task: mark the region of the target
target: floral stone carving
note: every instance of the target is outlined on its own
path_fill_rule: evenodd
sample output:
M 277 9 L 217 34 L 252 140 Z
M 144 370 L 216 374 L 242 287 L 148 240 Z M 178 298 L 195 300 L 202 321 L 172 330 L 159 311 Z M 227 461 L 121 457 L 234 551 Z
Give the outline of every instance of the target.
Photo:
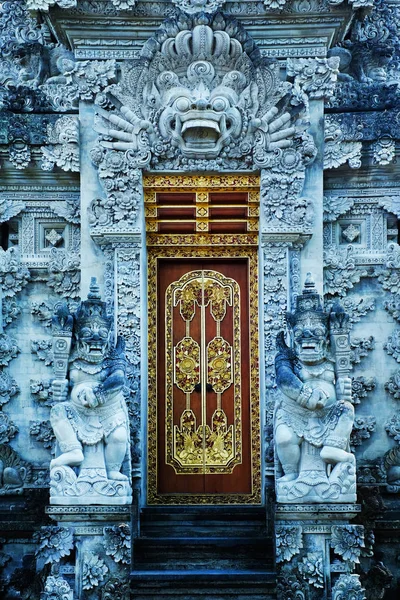
M 364 589 L 361 585 L 359 575 L 345 574 L 341 574 L 332 589 L 332 600 L 365 600 L 366 598 Z
M 46 580 L 43 594 L 41 596 L 41 600 L 73 600 L 73 591 L 67 581 L 60 576 L 49 575 Z
M 55 436 L 52 428 L 49 421 L 35 421 L 30 423 L 30 435 L 35 436 L 38 441 L 42 442 L 44 448 L 48 449 L 52 449 L 54 445 Z
M 333 295 L 338 294 L 342 296 L 346 294 L 346 291 L 352 288 L 354 284 L 359 282 L 361 278 L 367 276 L 367 270 L 357 267 L 355 260 L 354 247 L 350 245 L 343 249 L 340 249 L 336 246 L 329 246 L 324 249 L 324 293 Z
M 318 552 L 310 552 L 299 562 L 298 567 L 299 572 L 306 581 L 310 584 L 317 588 L 324 588 L 324 573 L 323 554 Z
M 400 370 L 398 370 L 390 377 L 389 381 L 386 382 L 384 387 L 393 397 L 396 401 L 400 399 Z
M 28 483 L 31 481 L 32 473 L 30 465 L 21 459 L 17 454 L 10 446 L 4 444 L 0 446 L 0 495 L 17 494 L 22 494 L 23 492 L 24 483 Z
M 125 373 L 126 364 L 122 340 L 118 340 L 116 348 L 111 348 L 111 330 L 113 319 L 106 313 L 106 304 L 101 301 L 96 280 L 92 279 L 88 299 L 80 303 L 75 313 L 70 315 L 65 305 L 54 318 L 53 327 L 56 378 L 53 383 L 53 394 L 60 400 L 51 410 L 50 419 L 57 441 L 56 458 L 51 461 L 50 484 L 50 504 L 125 504 L 131 502 L 131 490 L 128 478 L 129 470 L 129 422 L 123 390 L 126 384 Z M 71 339 L 73 344 L 68 361 Z M 68 379 L 70 391 L 68 395 Z
M 372 377 L 370 378 L 366 378 L 362 376 L 352 378 L 352 400 L 353 404 L 360 404 L 361 400 L 367 396 L 367 393 L 375 389 L 376 385 L 376 379 Z
M 276 562 L 290 561 L 293 556 L 300 553 L 300 549 L 303 548 L 302 528 L 301 526 L 283 525 L 278 525 L 275 530 L 276 540 Z
M 400 330 L 395 330 L 391 336 L 389 336 L 387 341 L 384 345 L 384 348 L 390 356 L 391 355 L 398 362 L 400 362 Z
M 225 0 L 172 0 L 173 2 L 179 9 L 188 14 L 193 14 L 201 12 L 208 13 L 213 13 L 220 9 L 225 4 Z
M 20 350 L 15 339 L 11 337 L 4 333 L 0 333 L 0 366 L 7 366 L 10 361 L 17 356 Z
M 4 412 L 0 412 L 0 444 L 4 444 L 8 442 L 15 436 L 18 431 L 18 427 L 14 424 Z
M 30 275 L 28 269 L 23 265 L 21 263 L 20 255 L 18 251 L 14 246 L 5 251 L 0 247 L 0 283 L 3 296 L 12 297 L 23 289 L 27 285 Z
M 37 359 L 43 361 L 47 367 L 53 365 L 53 345 L 51 340 L 31 340 L 31 353 L 37 356 Z
M 366 338 L 355 338 L 351 339 L 350 345 L 351 349 L 350 360 L 352 364 L 359 364 L 363 358 L 367 356 L 369 352 L 374 349 L 375 341 L 373 336 L 370 336 Z
M 350 167 L 355 169 L 361 167 L 361 160 L 362 142 L 356 141 L 346 141 L 344 132 L 334 115 L 327 115 L 325 118 L 325 134 L 324 157 L 324 169 L 338 168 L 342 164 L 348 163 Z
M 123 523 L 115 526 L 104 527 L 104 531 L 106 554 L 112 557 L 115 563 L 130 564 L 131 560 L 131 535 L 129 526 Z
M 8 372 L 9 371 L 2 370 L 0 373 L 0 407 L 10 401 L 11 397 L 12 397 L 21 391 L 18 385 Z
M 394 160 L 396 148 L 395 141 L 391 136 L 382 136 L 373 144 L 372 148 L 373 154 L 373 158 L 375 163 L 381 165 L 385 165 L 390 164 Z
M 371 434 L 375 429 L 376 423 L 376 418 L 371 415 L 363 416 L 356 416 L 354 422 L 353 426 L 353 430 L 351 434 L 350 444 L 353 451 L 355 447 L 361 445 L 363 441 L 370 438 Z
M 350 435 L 354 420 L 354 409 L 350 401 L 351 397 L 349 330 L 348 317 L 337 305 L 330 315 L 323 311 L 320 298 L 309 273 L 302 294 L 297 297 L 295 311 L 287 316 L 294 347 L 287 347 L 283 333 L 278 335 L 278 353 L 275 360 L 277 384 L 283 394 L 276 407 L 274 423 L 276 451 L 283 474 L 277 481 L 276 485 L 278 502 L 298 503 L 303 502 L 352 502 L 356 501 L 355 458 L 350 451 Z M 329 335 L 336 362 L 332 360 L 328 351 Z M 328 470 L 328 465 L 333 465 L 332 471 Z
M 60 526 L 49 526 L 40 528 L 40 531 L 34 534 L 34 539 L 38 545 L 36 552 L 36 556 L 40 559 L 43 559 L 45 564 L 59 562 L 61 558 L 69 555 L 74 546 L 73 539 L 73 531 L 71 528 Z
M 51 247 L 48 267 L 49 275 L 47 285 L 52 288 L 55 292 L 68 299 L 76 299 L 79 295 L 80 271 L 80 255 L 67 249 Z
M 104 581 L 105 576 L 108 572 L 108 568 L 102 559 L 98 555 L 91 553 L 85 555 L 83 562 L 82 575 L 82 590 L 88 590 L 92 589 L 97 586 Z
M 336 526 L 332 526 L 331 530 L 332 534 L 331 539 L 331 545 L 335 553 L 342 557 L 344 561 L 349 561 L 355 563 L 359 563 L 362 550 L 365 546 L 364 537 L 364 527 L 361 525 L 338 525 Z
M 77 116 L 61 116 L 54 124 L 49 124 L 47 128 L 47 137 L 48 145 L 40 147 L 44 157 L 41 166 L 43 170 L 52 170 L 55 165 L 65 171 L 70 171 L 75 172 L 79 171 L 79 129 Z

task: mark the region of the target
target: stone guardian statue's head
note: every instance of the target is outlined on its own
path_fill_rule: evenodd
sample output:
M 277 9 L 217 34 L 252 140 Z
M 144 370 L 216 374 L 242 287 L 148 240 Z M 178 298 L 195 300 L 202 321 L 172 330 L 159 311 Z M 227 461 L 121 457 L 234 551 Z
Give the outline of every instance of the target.
M 305 364 L 315 364 L 321 362 L 326 358 L 328 350 L 328 342 L 329 338 L 328 321 L 329 315 L 323 309 L 320 297 L 316 290 L 314 282 L 310 273 L 308 273 L 302 295 L 297 296 L 295 312 L 287 313 L 287 321 L 291 331 L 295 351 L 298 358 Z
M 112 321 L 112 317 L 108 315 L 106 309 L 106 303 L 102 302 L 97 283 L 96 278 L 92 278 L 89 293 L 86 301 L 81 302 L 77 310 L 74 315 L 74 333 L 76 354 L 78 358 L 91 363 L 99 363 L 103 361 L 109 351 L 111 334 Z

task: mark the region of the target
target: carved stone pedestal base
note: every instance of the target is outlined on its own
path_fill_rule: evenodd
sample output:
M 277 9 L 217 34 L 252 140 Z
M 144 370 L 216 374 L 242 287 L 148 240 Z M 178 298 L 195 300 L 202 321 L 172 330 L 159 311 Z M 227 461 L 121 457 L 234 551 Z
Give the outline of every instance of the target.
M 300 502 L 315 503 L 328 502 L 339 503 L 356 502 L 356 475 L 355 466 L 350 463 L 337 463 L 328 476 L 326 473 L 326 464 L 322 470 L 315 469 L 307 471 L 303 470 L 297 478 L 293 481 L 277 481 L 277 501 L 281 503 L 295 503 Z
M 78 477 L 71 467 L 61 466 L 52 468 L 50 475 L 51 486 L 50 489 L 50 503 L 53 505 L 124 505 L 132 503 L 132 490 L 128 480 L 111 480 L 107 478 L 105 469 L 82 469 Z
M 311 600 L 336 600 L 353 597 L 357 600 L 362 600 L 364 592 L 357 576 L 352 574 L 354 563 L 358 563 L 364 543 L 364 528 L 360 525 L 351 525 L 350 521 L 360 512 L 360 506 L 355 504 L 325 503 L 327 504 L 277 504 L 275 513 L 276 531 L 276 558 L 278 574 L 278 598 L 294 597 L 296 591 L 302 592 L 297 596 Z
M 69 600 L 69 587 L 73 592 L 73 597 L 89 600 L 129 600 L 129 574 L 131 562 L 131 531 L 130 527 L 131 507 L 125 506 L 49 506 L 46 510 L 47 515 L 57 523 L 57 527 L 49 528 L 54 530 L 52 540 L 58 541 L 61 546 L 64 540 L 68 540 L 68 548 L 59 548 L 61 557 L 58 564 L 53 564 L 51 575 L 47 578 L 45 590 L 40 600 L 54 599 L 51 594 L 54 589 L 63 590 Z M 74 553 L 71 548 L 73 544 Z

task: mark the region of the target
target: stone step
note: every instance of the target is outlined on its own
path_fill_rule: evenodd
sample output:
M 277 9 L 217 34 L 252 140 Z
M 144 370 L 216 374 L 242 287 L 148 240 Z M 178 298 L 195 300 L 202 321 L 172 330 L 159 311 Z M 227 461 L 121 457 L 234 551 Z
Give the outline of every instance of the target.
M 276 600 L 276 576 L 274 572 L 266 570 L 252 571 L 233 570 L 224 572 L 213 570 L 195 571 L 148 571 L 143 570 L 132 572 L 131 577 L 132 600 L 147 600 L 151 599 L 164 600 L 170 600 L 178 598 L 180 600 Z
M 141 526 L 140 537 L 202 537 L 210 535 L 214 537 L 237 537 L 246 536 L 265 537 L 267 534 L 265 509 L 257 507 L 154 507 L 142 509 L 140 518 Z
M 169 538 L 137 538 L 134 544 L 133 561 L 134 569 L 143 571 L 194 570 L 264 570 L 273 567 L 273 546 L 265 538 L 243 537 L 213 537 L 209 536 L 202 538 L 197 537 Z

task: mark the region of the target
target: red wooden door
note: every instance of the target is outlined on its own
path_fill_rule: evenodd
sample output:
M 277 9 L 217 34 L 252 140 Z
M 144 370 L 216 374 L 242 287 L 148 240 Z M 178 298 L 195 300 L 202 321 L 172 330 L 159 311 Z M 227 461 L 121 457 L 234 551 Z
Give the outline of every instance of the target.
M 157 491 L 159 496 L 183 495 L 197 497 L 215 495 L 229 499 L 232 495 L 252 494 L 252 452 L 251 395 L 249 327 L 249 263 L 248 259 L 183 259 L 166 258 L 158 260 L 157 293 Z

